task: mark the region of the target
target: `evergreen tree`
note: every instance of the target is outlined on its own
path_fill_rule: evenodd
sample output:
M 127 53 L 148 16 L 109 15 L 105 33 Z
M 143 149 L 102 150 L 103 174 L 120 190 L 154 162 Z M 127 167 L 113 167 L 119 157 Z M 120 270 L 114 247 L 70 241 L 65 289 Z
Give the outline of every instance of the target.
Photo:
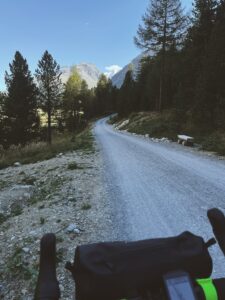
M 141 48 L 151 52 L 152 53 L 160 55 L 160 62 L 161 66 L 160 75 L 160 84 L 159 99 L 157 107 L 159 111 L 163 108 L 163 103 L 165 91 L 164 88 L 166 55 L 166 51 L 173 45 L 180 45 L 183 39 L 186 25 L 186 19 L 184 15 L 180 0 L 151 0 L 148 8 L 146 13 L 143 17 L 143 25 L 140 25 L 135 40 L 136 45 Z
M 194 116 L 205 130 L 209 130 L 225 128 L 225 86 L 224 82 L 225 74 L 225 51 L 224 53 L 225 45 L 225 5 L 221 4 L 218 8 L 215 20 L 211 29 L 211 35 L 208 39 L 207 45 L 203 59 L 201 74 L 198 79 L 197 84 L 195 104 Z
M 52 117 L 55 111 L 59 106 L 62 94 L 62 83 L 60 78 L 61 76 L 60 67 L 56 61 L 48 51 L 45 51 L 41 59 L 38 63 L 38 67 L 35 74 L 39 87 L 39 105 L 42 110 L 47 113 L 48 119 L 48 129 L 47 140 L 49 144 L 51 144 L 52 138 Z
M 155 110 L 156 106 L 159 96 L 159 90 L 158 88 L 160 80 L 160 69 L 159 62 L 157 58 L 157 57 L 152 58 L 148 57 L 144 57 L 146 58 L 142 59 L 141 65 L 137 75 L 137 92 L 135 104 L 135 110 L 143 111 L 148 110 Z
M 195 0 L 193 7 L 192 15 L 191 20 L 191 25 L 189 29 L 182 54 L 182 66 L 183 74 L 181 74 L 180 80 L 181 84 L 178 93 L 184 108 L 191 111 L 196 107 L 195 102 L 199 100 L 195 98 L 199 96 L 199 88 L 202 75 L 201 75 L 205 62 L 205 57 L 208 45 L 208 44 L 215 21 L 216 11 L 216 1 Z
M 5 127 L 7 127 L 7 136 L 8 144 L 25 144 L 31 140 L 36 136 L 39 125 L 39 119 L 37 113 L 37 89 L 30 71 L 27 62 L 17 50 L 13 62 L 9 65 L 10 69 L 10 73 L 6 72 L 5 79 L 6 84 L 7 88 L 7 97 L 5 100 L 3 107 L 4 115 L 6 116 L 5 121 Z
M 125 116 L 127 115 L 134 110 L 135 90 L 135 83 L 133 77 L 133 72 L 131 66 L 130 68 L 127 72 L 122 86 L 121 87 L 119 95 L 118 111 L 121 116 Z
M 87 105 L 88 99 L 90 97 L 90 93 L 86 81 L 81 79 L 81 77 L 78 72 L 76 68 L 72 68 L 72 74 L 69 78 L 65 86 L 65 88 L 63 100 L 63 107 L 66 124 L 68 129 L 72 131 L 74 131 L 77 127 L 81 125 L 81 117 L 84 113 L 84 111 Z
M 4 113 L 4 108 L 6 99 L 6 95 L 4 93 L 0 92 L 0 145 L 5 146 L 6 142 L 5 129 L 5 119 L 6 117 Z M 0 148 L 1 150 L 1 146 Z
M 107 79 L 107 77 L 103 74 L 102 74 L 99 79 L 97 86 L 95 90 L 95 105 L 94 112 L 95 110 L 95 115 L 102 115 L 108 111 L 109 111 L 109 105 L 112 87 L 112 85 L 111 81 Z

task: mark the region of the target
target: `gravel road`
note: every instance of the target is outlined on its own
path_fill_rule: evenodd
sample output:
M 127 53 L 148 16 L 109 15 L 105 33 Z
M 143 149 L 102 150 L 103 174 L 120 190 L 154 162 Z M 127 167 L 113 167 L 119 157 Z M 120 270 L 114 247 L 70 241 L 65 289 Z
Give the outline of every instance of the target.
M 225 161 L 220 160 L 216 157 L 173 143 L 159 143 L 153 142 L 149 139 L 117 131 L 111 126 L 106 123 L 106 119 L 102 119 L 96 123 L 94 131 L 104 162 L 104 177 L 108 196 L 112 207 L 113 221 L 112 235 L 118 239 L 134 240 L 155 237 L 162 237 L 175 235 L 187 230 L 202 236 L 206 239 L 212 237 L 212 231 L 207 219 L 207 209 L 217 207 L 225 211 Z M 225 276 L 225 260 L 218 246 L 214 246 L 211 251 L 214 261 L 214 276 Z

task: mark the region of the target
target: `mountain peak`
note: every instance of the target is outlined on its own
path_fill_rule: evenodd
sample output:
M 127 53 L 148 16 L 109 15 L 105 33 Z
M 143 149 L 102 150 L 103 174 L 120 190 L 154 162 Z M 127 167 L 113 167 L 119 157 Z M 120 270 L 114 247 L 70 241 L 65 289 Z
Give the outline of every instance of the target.
M 135 58 L 129 63 L 121 70 L 117 73 L 111 78 L 113 85 L 119 88 L 121 87 L 123 83 L 127 72 L 132 68 L 132 69 L 134 76 L 135 77 L 139 69 L 142 58 L 146 56 L 148 54 L 142 53 Z
M 75 65 L 71 67 L 65 67 L 61 68 L 62 75 L 62 79 L 63 83 L 66 83 L 71 75 L 72 73 L 72 69 L 75 67 L 81 78 L 87 82 L 88 86 L 90 89 L 97 86 L 97 83 L 101 74 L 101 73 L 95 65 L 91 63 L 87 63 L 83 62 L 82 63 Z

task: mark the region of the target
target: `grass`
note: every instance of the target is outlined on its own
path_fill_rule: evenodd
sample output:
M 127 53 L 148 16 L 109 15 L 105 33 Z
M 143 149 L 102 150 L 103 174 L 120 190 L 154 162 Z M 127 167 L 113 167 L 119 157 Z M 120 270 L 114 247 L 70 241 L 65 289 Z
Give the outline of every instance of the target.
M 45 218 L 41 217 L 40 218 L 40 225 L 44 225 L 46 221 Z
M 47 184 L 43 186 L 43 185 L 39 188 L 33 196 L 28 200 L 28 204 L 33 205 L 39 202 L 46 200 L 47 196 L 54 194 L 63 183 L 64 181 L 64 179 L 60 177 L 55 177 L 57 178 L 49 179 Z M 43 209 L 44 208 L 43 206 L 39 206 L 39 209 Z
M 8 272 L 9 275 L 15 277 L 19 277 L 25 280 L 31 280 L 34 276 L 36 279 L 37 275 L 37 269 L 33 266 L 29 266 L 26 261 L 25 259 L 25 255 L 21 247 L 16 246 L 12 254 L 8 259 L 6 265 Z
M 79 165 L 75 162 L 72 162 L 68 164 L 67 169 L 70 170 L 83 169 L 83 167 Z
M 142 113 L 134 113 L 130 115 L 127 119 L 131 120 L 130 121 L 127 125 L 124 126 L 120 129 L 126 130 L 130 132 L 143 135 L 147 134 L 151 137 L 159 138 L 166 137 L 172 140 L 176 140 L 178 134 L 180 130 L 180 126 L 179 123 L 174 120 L 173 117 L 172 113 L 168 112 L 164 112 L 163 114 L 155 113 L 151 113 L 146 112 Z M 123 119 L 118 123 L 122 123 L 125 119 Z
M 175 111 L 165 111 L 160 114 L 156 112 L 145 112 L 133 113 L 125 119 L 118 119 L 118 117 L 115 117 L 109 122 L 114 123 L 121 124 L 124 120 L 129 119 L 129 123 L 121 128 L 130 132 L 143 135 L 147 134 L 151 137 L 158 138 L 166 137 L 173 141 L 177 141 L 177 135 L 183 133 L 194 137 L 195 142 L 200 145 L 203 150 L 211 151 L 224 156 L 225 154 L 225 132 L 221 130 L 219 131 L 215 131 L 203 130 L 195 125 L 189 120 L 184 116 L 174 112 Z
M 23 184 L 30 185 L 34 185 L 36 180 L 36 178 L 34 177 L 29 177 L 28 176 L 24 177 L 21 181 Z
M 0 225 L 4 223 L 6 221 L 7 221 L 8 218 L 5 214 L 1 213 L 0 214 Z
M 9 186 L 9 182 L 3 181 L 5 180 L 0 180 L 0 191 L 5 188 Z
M 16 162 L 20 162 L 21 164 L 25 164 L 34 163 L 40 161 L 47 160 L 54 157 L 58 154 L 76 150 L 82 150 L 88 152 L 94 152 L 93 139 L 90 127 L 89 127 L 77 135 L 65 134 L 58 134 L 53 137 L 52 145 L 49 145 L 43 142 L 32 143 L 23 147 L 19 145 L 20 146 L 12 146 L 7 150 L 0 150 L 0 169 L 3 169 L 7 167 L 11 166 Z
M 87 210 L 91 209 L 91 205 L 88 203 L 84 203 L 81 208 L 83 210 Z
M 22 214 L 23 210 L 20 204 L 18 203 L 13 203 L 15 204 L 11 205 L 11 212 L 10 216 L 13 217 L 18 216 Z

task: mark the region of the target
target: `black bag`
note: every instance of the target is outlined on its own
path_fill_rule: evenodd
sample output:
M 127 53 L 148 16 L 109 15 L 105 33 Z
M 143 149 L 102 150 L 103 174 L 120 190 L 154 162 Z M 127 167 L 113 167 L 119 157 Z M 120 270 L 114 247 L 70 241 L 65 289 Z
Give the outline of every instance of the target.
M 190 274 L 192 278 L 202 278 L 209 277 L 212 272 L 212 260 L 209 254 L 207 245 L 202 238 L 194 235 L 189 232 L 185 232 L 177 237 L 146 240 L 135 242 L 122 242 L 102 243 L 80 246 L 76 247 L 74 264 L 67 265 L 67 269 L 70 269 L 74 277 L 76 286 L 76 300 L 114 300 L 129 297 L 136 297 L 142 291 L 147 289 L 152 290 L 159 288 L 162 284 L 162 276 L 166 273 L 171 271 L 180 270 L 186 271 Z

